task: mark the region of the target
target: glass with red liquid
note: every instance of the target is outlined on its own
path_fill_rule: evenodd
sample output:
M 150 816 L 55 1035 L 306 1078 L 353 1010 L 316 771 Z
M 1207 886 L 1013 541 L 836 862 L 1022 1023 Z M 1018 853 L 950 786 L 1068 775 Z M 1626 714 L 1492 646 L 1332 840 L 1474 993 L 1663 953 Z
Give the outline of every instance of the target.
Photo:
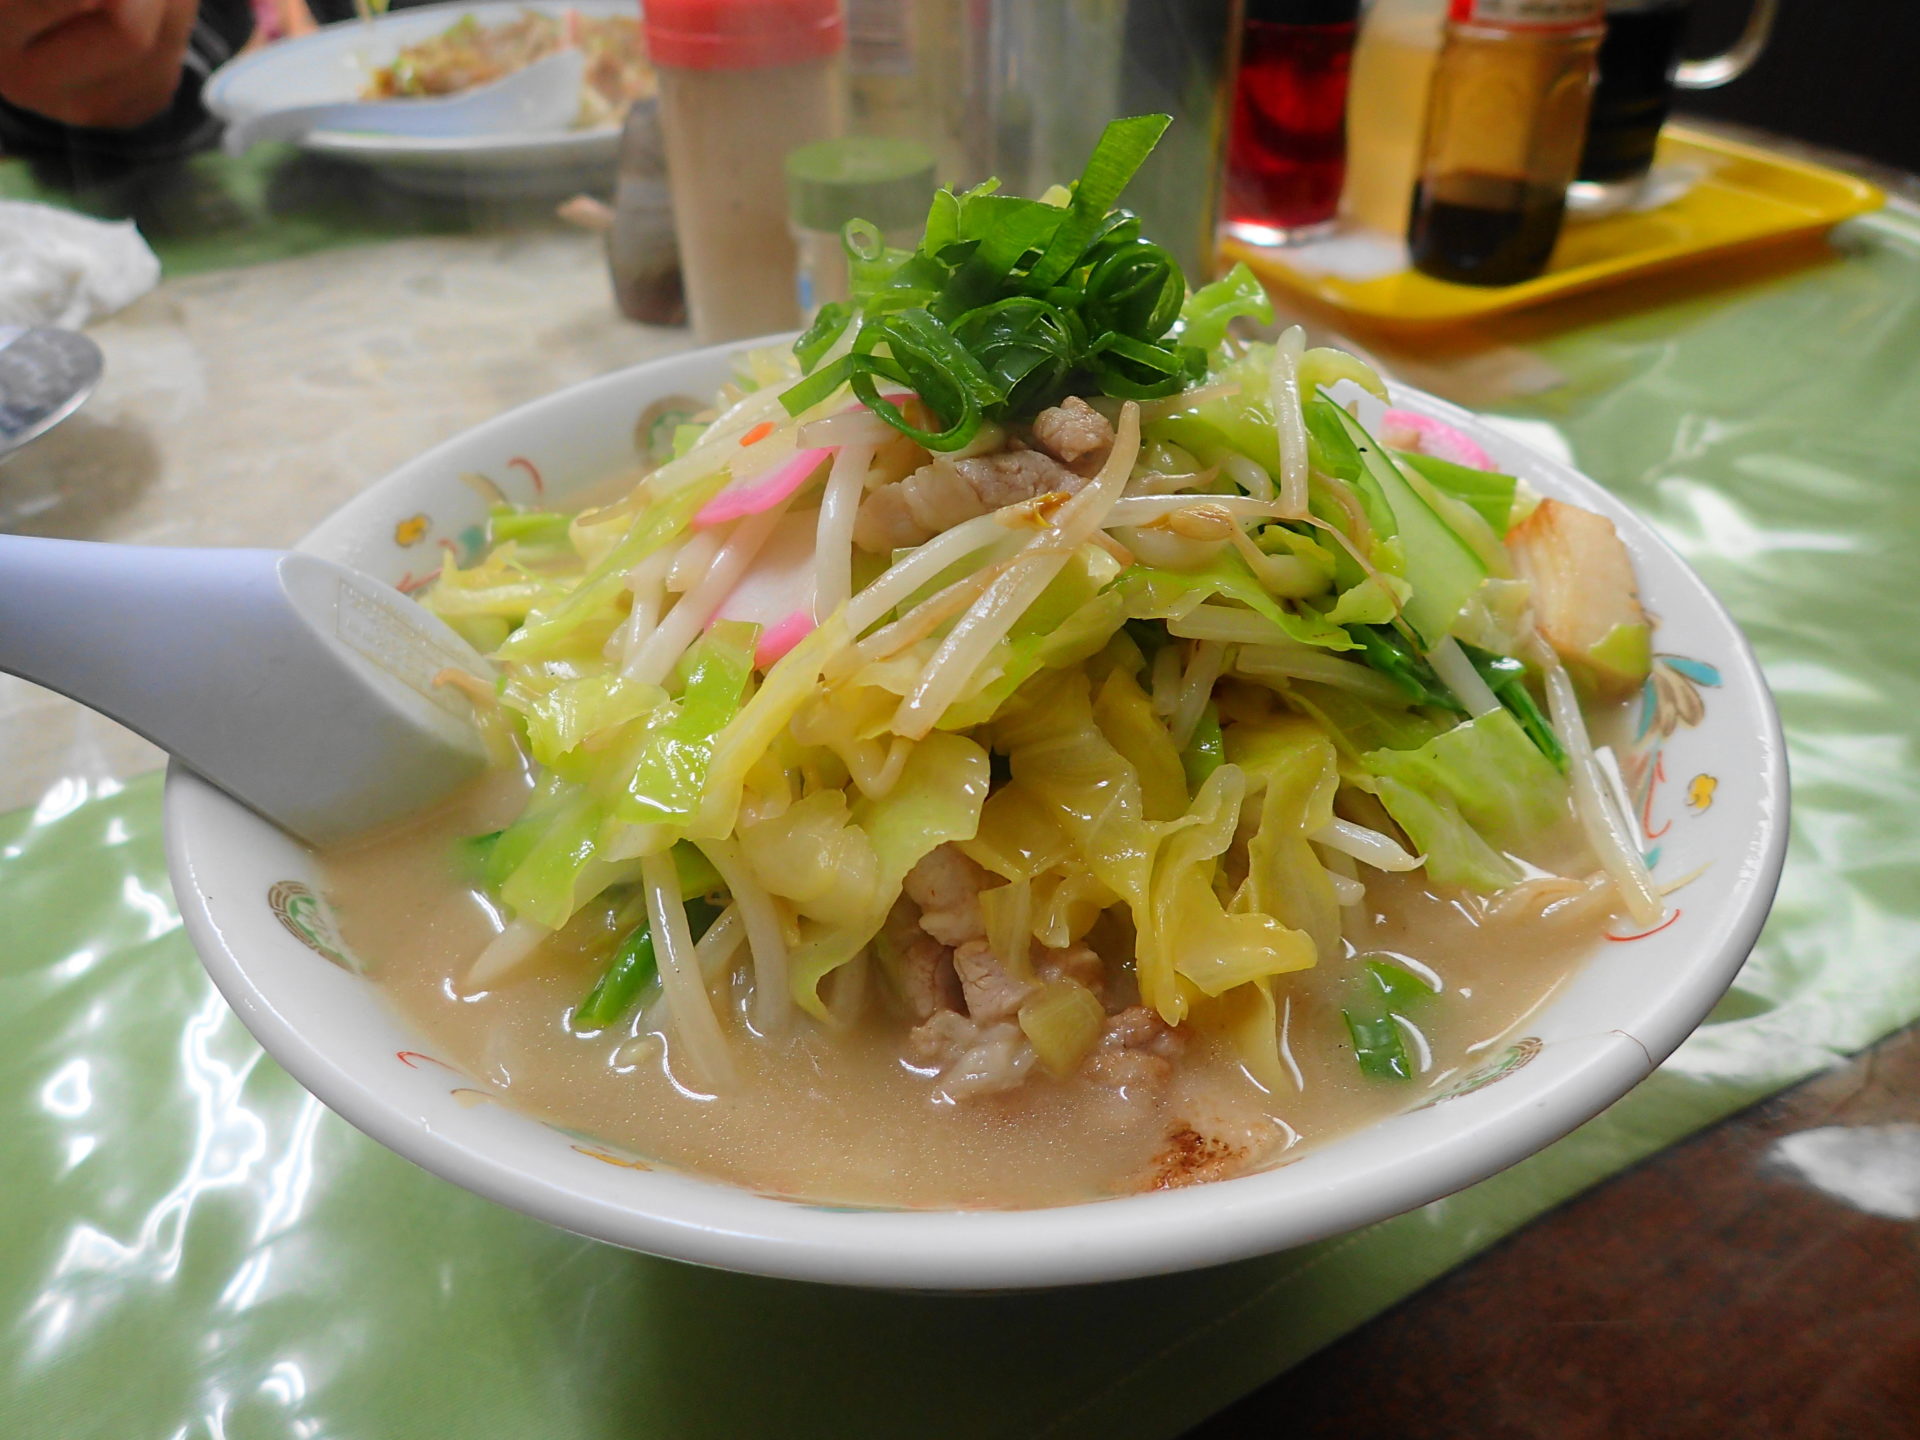
M 1356 34 L 1359 0 L 1248 0 L 1228 148 L 1224 192 L 1225 228 L 1232 237 L 1254 245 L 1284 245 L 1314 237 L 1333 229 L 1346 168 L 1345 124 L 1350 60 Z

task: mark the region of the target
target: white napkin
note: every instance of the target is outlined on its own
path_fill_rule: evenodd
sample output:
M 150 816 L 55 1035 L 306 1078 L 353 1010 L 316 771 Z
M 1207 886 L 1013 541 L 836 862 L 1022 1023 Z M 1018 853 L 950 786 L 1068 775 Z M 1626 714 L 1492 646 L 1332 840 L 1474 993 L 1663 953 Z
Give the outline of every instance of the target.
M 160 276 L 160 263 L 132 222 L 103 222 L 57 208 L 26 202 L 0 200 L 0 325 L 82 327 L 91 320 L 117 311 L 154 287 Z

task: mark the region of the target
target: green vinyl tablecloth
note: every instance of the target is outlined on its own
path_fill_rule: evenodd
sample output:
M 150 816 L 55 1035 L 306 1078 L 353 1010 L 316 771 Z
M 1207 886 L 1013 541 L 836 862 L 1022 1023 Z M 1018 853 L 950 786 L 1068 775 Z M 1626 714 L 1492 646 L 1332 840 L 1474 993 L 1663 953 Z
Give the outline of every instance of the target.
M 859 1293 L 706 1272 L 608 1249 L 524 1219 L 415 1170 L 329 1114 L 261 1054 L 212 989 L 187 947 L 164 875 L 157 777 L 101 787 L 74 780 L 0 822 L 0 1324 L 0 1434 L 20 1440 L 347 1440 L 689 1440 L 693 1437 L 1149 1437 L 1173 1435 L 1583 1187 L 1920 1015 L 1920 779 L 1920 629 L 1913 554 L 1920 531 L 1920 219 L 1898 210 L 1849 224 L 1823 262 L 1690 278 L 1628 313 L 1604 297 L 1506 337 L 1565 383 L 1496 408 L 1642 509 L 1688 556 L 1748 630 L 1780 698 L 1795 774 L 1794 845 L 1773 921 L 1729 1000 L 1653 1079 L 1568 1139 L 1489 1182 L 1402 1218 L 1296 1252 L 1185 1276 L 1033 1295 L 969 1298 Z

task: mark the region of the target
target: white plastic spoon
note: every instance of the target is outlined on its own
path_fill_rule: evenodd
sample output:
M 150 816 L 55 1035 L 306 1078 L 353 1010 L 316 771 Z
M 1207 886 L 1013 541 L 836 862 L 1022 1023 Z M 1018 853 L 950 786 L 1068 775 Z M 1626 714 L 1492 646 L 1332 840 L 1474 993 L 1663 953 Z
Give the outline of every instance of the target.
M 483 770 L 487 757 L 464 694 L 435 679 L 451 669 L 492 681 L 490 664 L 442 622 L 389 586 L 339 564 L 295 552 L 236 549 L 172 549 L 0 535 L 0 669 L 65 694 L 128 726 L 228 793 L 303 840 L 323 846 L 404 817 L 439 800 Z
M 570 124 L 579 113 L 584 58 L 580 50 L 569 47 L 491 83 L 448 97 L 377 101 L 347 101 L 305 105 L 240 117 L 228 122 L 222 145 L 229 155 L 238 155 L 265 141 L 295 141 L 318 130 L 368 132 L 421 137 L 453 137 L 558 131 Z

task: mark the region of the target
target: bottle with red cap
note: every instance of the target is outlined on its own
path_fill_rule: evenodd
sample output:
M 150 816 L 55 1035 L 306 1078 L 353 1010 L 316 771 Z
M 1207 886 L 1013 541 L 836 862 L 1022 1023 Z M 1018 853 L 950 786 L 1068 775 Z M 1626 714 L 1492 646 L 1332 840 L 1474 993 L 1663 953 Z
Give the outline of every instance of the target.
M 1425 138 L 1407 236 L 1415 268 L 1439 279 L 1475 285 L 1506 285 L 1534 278 L 1546 269 L 1564 217 L 1567 190 L 1579 164 L 1594 84 L 1596 54 L 1604 31 L 1603 0 L 1453 0 L 1430 92 Z
M 689 316 L 697 338 L 709 343 L 794 328 L 800 319 L 794 289 L 795 253 L 788 223 L 784 159 L 794 149 L 845 132 L 844 25 L 838 0 L 645 0 L 644 19 L 649 54 L 659 76 L 659 104 Z

